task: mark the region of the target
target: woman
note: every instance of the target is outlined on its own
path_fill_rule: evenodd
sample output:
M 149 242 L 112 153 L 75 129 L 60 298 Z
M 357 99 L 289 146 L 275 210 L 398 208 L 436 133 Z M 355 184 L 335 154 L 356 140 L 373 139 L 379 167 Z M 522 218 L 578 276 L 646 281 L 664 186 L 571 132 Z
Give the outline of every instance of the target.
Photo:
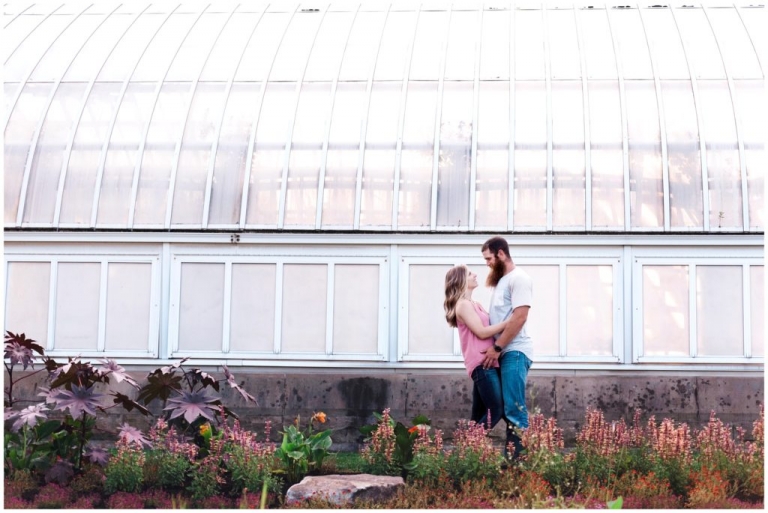
M 477 276 L 464 265 L 458 265 L 447 271 L 445 283 L 445 298 L 444 307 L 448 324 L 458 328 L 465 365 L 469 375 L 474 382 L 471 420 L 481 424 L 489 424 L 492 429 L 503 415 L 501 384 L 498 362 L 494 368 L 483 369 L 482 363 L 485 355 L 481 352 L 492 347 L 494 342 L 492 336 L 504 330 L 504 322 L 489 326 L 489 315 L 478 302 L 472 301 L 472 292 L 478 287 Z M 490 423 L 487 418 L 489 411 L 491 416 Z

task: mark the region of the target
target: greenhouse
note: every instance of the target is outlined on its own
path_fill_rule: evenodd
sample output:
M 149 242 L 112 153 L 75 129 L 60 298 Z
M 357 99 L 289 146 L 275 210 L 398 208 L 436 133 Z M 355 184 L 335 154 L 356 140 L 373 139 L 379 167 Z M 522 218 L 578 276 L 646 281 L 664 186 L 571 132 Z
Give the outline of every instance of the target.
M 5 329 L 35 338 L 54 356 L 110 357 L 130 366 L 155 365 L 188 356 L 199 365 L 241 367 L 240 374 L 278 372 L 286 376 L 420 376 L 425 371 L 464 379 L 459 335 L 446 324 L 443 309 L 445 271 L 464 262 L 484 280 L 487 272 L 479 247 L 494 234 L 508 238 L 513 260 L 533 277 L 535 301 L 528 321 L 537 351 L 532 376 L 656 380 L 660 376 L 746 378 L 761 398 L 764 360 L 765 84 L 765 7 L 748 3 L 642 3 L 490 1 L 162 2 L 11 1 L 3 6 L 4 105 Z M 489 291 L 481 286 L 475 297 L 488 305 Z

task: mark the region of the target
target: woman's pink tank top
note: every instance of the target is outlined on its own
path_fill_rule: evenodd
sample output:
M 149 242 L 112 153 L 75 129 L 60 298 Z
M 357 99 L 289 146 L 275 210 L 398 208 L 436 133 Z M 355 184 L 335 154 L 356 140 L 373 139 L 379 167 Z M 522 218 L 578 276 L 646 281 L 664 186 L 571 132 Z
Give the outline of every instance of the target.
M 471 331 L 467 325 L 457 319 L 457 327 L 459 331 L 462 352 L 467 371 L 470 376 L 475 368 L 483 362 L 485 355 L 481 351 L 487 350 L 493 346 L 494 341 L 493 337 L 485 339 L 480 339 Z M 489 326 L 489 314 L 485 312 L 481 305 L 473 302 L 473 307 L 480 318 L 484 326 Z M 494 367 L 498 367 L 498 361 L 494 363 Z

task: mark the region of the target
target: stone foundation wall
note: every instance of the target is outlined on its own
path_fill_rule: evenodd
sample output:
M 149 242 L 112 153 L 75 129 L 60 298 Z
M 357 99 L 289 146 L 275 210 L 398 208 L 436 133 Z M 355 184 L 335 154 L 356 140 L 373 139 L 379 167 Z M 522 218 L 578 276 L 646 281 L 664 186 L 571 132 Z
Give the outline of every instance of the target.
M 272 440 L 279 441 L 279 430 L 300 415 L 303 423 L 315 412 L 322 411 L 328 415 L 327 427 L 333 428 L 334 450 L 356 450 L 363 439 L 357 428 L 375 420 L 372 414 L 389 407 L 394 418 L 408 424 L 415 415 L 424 414 L 431 418 L 433 426 L 443 430 L 448 441 L 458 419 L 470 417 L 472 382 L 462 371 L 385 371 L 233 368 L 236 378 L 257 400 L 257 405 L 247 404 L 225 384 L 220 391 L 229 407 L 238 414 L 244 426 L 261 432 L 267 419 L 272 423 Z M 706 423 L 713 409 L 721 420 L 734 426 L 741 426 L 749 433 L 764 401 L 764 382 L 762 373 L 687 375 L 670 373 L 573 371 L 565 372 L 532 371 L 528 378 L 528 412 L 540 411 L 546 416 L 554 416 L 564 432 L 566 445 L 572 444 L 584 420 L 584 413 L 589 406 L 601 409 L 609 421 L 623 418 L 629 423 L 636 408 L 642 409 L 643 421 L 653 414 L 658 421 L 666 417 L 686 422 L 694 429 Z M 97 427 L 112 433 L 123 421 L 146 430 L 150 421 L 138 414 L 115 407 L 99 419 Z M 36 377 L 20 382 L 13 394 L 19 399 L 37 399 L 37 386 L 43 385 L 43 379 Z M 135 378 L 145 377 L 149 368 L 128 369 Z M 493 430 L 493 436 L 502 441 L 503 421 Z M 123 383 L 117 387 L 122 393 L 130 393 L 131 388 Z M 154 414 L 161 414 L 161 405 L 157 403 L 151 408 Z M 219 377 L 224 377 L 217 369 L 203 369 Z

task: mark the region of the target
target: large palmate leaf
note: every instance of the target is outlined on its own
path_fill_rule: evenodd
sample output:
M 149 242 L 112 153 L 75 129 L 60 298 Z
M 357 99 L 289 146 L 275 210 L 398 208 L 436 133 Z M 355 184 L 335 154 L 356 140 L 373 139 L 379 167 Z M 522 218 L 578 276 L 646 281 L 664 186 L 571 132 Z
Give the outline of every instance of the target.
M 46 412 L 49 411 L 44 403 L 33 405 L 23 409 L 18 414 L 12 426 L 12 431 L 19 431 L 25 424 L 32 428 L 38 423 L 38 419 L 46 419 Z
M 185 420 L 190 423 L 194 422 L 198 417 L 202 416 L 210 420 L 214 420 L 214 409 L 212 404 L 221 400 L 217 397 L 209 396 L 203 391 L 192 392 L 186 391 L 181 391 L 179 396 L 168 400 L 172 404 L 165 408 L 165 410 L 171 410 L 171 419 L 176 418 L 183 415 Z
M 191 370 L 186 373 L 187 377 L 191 380 L 193 386 L 200 383 L 205 387 L 209 386 L 218 392 L 219 390 L 219 383 L 214 377 L 207 373 L 196 368 Z
M 91 462 L 96 463 L 102 466 L 106 466 L 109 459 L 109 453 L 104 449 L 100 447 L 96 446 L 89 442 L 86 446 L 86 450 L 83 455 L 88 458 Z
M 145 416 L 150 414 L 149 410 L 135 401 L 131 399 L 127 396 L 118 392 L 114 392 L 111 394 L 114 398 L 114 404 L 119 404 L 125 408 L 129 412 L 135 409 L 140 413 Z
M 132 426 L 127 423 L 123 423 L 119 428 L 118 437 L 128 442 L 133 442 L 147 447 L 151 447 L 151 443 L 145 438 L 143 433 L 138 429 Z
M 160 372 L 164 374 L 171 373 L 176 369 L 180 367 L 183 363 L 190 359 L 188 358 L 190 357 L 187 357 L 183 358 L 177 362 L 169 366 L 165 366 L 159 369 Z
M 98 415 L 96 409 L 103 409 L 98 399 L 104 395 L 94 393 L 93 387 L 84 387 L 73 385 L 71 390 L 62 390 L 54 392 L 52 398 L 56 405 L 55 410 L 63 410 L 68 409 L 72 417 L 76 418 L 83 413 L 87 413 L 94 416 Z
M 228 385 L 237 392 L 247 401 L 256 402 L 255 398 L 247 392 L 238 384 L 226 365 L 223 366 L 223 367 L 226 380 Z
M 7 343 L 7 341 L 4 348 L 4 358 L 10 359 L 11 365 L 22 364 L 24 371 L 29 367 L 35 368 L 33 363 L 34 355 L 30 349 L 16 342 Z
M 126 372 L 124 368 L 111 359 L 103 359 L 99 361 L 104 365 L 98 370 L 103 376 L 109 375 L 113 376 L 118 383 L 125 381 L 136 388 L 139 388 L 138 383 Z
M 109 379 L 106 375 L 102 375 L 95 367 L 88 362 L 81 362 L 79 357 L 69 358 L 67 363 L 61 367 L 53 371 L 54 378 L 51 384 L 51 389 L 55 389 L 59 387 L 63 386 L 68 390 L 72 390 L 74 386 L 89 388 L 95 383 L 100 382 L 107 384 L 109 383 Z
M 36 352 L 40 355 L 44 355 L 44 350 L 42 346 L 36 343 L 36 341 L 32 339 L 28 339 L 24 333 L 18 334 L 13 333 L 9 331 L 6 331 L 5 338 L 5 344 L 16 343 L 32 351 Z
M 137 400 L 141 401 L 146 405 L 150 403 L 154 399 L 158 398 L 164 401 L 168 400 L 173 392 L 181 392 L 181 387 L 182 377 L 171 373 L 165 373 L 160 370 L 156 370 L 147 377 L 147 384 L 143 386 L 140 390 Z

